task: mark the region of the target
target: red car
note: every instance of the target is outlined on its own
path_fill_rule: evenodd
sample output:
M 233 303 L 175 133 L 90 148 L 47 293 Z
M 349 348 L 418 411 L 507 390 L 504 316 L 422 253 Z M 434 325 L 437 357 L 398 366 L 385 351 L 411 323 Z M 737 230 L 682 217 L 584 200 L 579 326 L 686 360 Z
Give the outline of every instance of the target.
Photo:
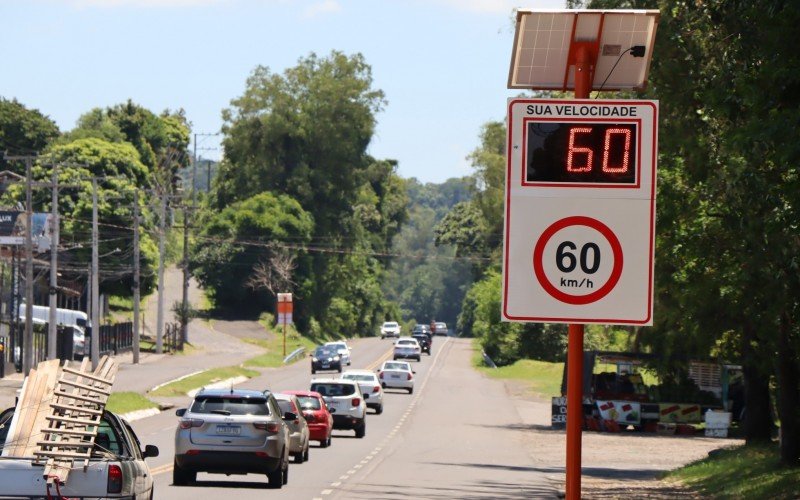
M 331 439 L 333 426 L 333 418 L 323 398 L 318 392 L 310 391 L 282 391 L 283 393 L 295 395 L 299 401 L 301 406 L 301 410 L 308 424 L 310 435 L 310 440 L 319 441 L 322 448 L 328 447 L 331 443 Z

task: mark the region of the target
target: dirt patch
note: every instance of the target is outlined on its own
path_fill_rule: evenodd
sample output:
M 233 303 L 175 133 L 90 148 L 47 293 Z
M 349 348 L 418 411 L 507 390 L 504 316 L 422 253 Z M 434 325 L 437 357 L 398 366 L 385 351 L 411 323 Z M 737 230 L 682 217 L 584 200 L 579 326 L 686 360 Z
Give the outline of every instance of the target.
M 702 436 L 668 436 L 626 431 L 618 433 L 583 432 L 582 437 L 582 473 L 581 492 L 583 498 L 604 498 L 693 499 L 703 497 L 681 483 L 658 479 L 666 472 L 706 457 L 711 450 L 744 444 L 742 440 L 709 438 Z M 565 431 L 553 429 L 550 425 L 551 400 L 532 394 L 524 381 L 506 380 L 505 385 L 507 393 L 512 399 L 520 417 L 520 428 L 527 431 L 524 439 L 533 460 L 545 467 L 553 468 L 552 482 L 563 491 L 566 438 Z

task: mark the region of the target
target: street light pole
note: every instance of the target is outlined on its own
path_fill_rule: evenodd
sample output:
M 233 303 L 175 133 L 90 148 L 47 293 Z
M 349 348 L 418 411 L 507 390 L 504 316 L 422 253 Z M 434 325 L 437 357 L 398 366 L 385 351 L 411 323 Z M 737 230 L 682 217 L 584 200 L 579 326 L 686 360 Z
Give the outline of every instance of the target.
M 136 188 L 134 191 L 134 207 L 133 264 L 134 268 L 133 287 L 133 309 L 134 313 L 133 324 L 133 363 L 138 365 L 140 350 L 140 326 L 139 322 L 140 294 L 140 259 L 139 236 L 139 192 Z
M 26 216 L 27 220 L 25 237 L 26 259 L 26 309 L 25 330 L 23 340 L 23 374 L 27 375 L 33 367 L 33 284 L 34 286 L 33 267 L 32 216 L 32 189 L 33 185 L 32 174 L 32 157 L 26 157 Z
M 165 235 L 166 203 L 167 197 L 166 193 L 161 193 L 160 207 L 159 214 L 160 218 L 159 225 L 159 256 L 158 279 L 157 329 L 156 344 L 156 354 L 161 354 L 163 350 L 164 310 L 164 269 Z

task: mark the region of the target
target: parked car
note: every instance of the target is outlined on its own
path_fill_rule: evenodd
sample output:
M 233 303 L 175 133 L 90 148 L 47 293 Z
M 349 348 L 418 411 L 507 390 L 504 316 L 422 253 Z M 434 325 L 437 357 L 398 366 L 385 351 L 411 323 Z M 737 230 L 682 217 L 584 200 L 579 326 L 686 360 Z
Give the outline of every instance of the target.
M 284 391 L 284 393 L 295 395 L 299 401 L 301 410 L 308 424 L 310 436 L 310 440 L 319 441 L 321 448 L 329 447 L 332 441 L 333 418 L 323 398 L 319 393 L 311 391 Z
M 388 321 L 383 323 L 380 330 L 382 340 L 388 337 L 399 337 L 401 332 L 401 326 L 396 322 L 392 321 Z
M 268 391 L 261 391 L 237 389 L 204 389 L 197 394 L 189 407 L 177 410 L 176 415 L 181 417 L 175 435 L 175 454 L 173 472 L 173 485 L 186 485 L 195 481 L 197 472 L 229 474 L 243 474 L 248 473 L 267 474 L 269 488 L 281 488 L 288 480 L 290 431 L 284 420 L 293 420 L 298 416 L 291 412 L 283 413 L 273 395 Z
M 407 390 L 411 394 L 414 389 L 414 372 L 408 362 L 396 361 L 385 361 L 378 370 L 378 377 L 383 388 L 398 388 Z
M 416 333 L 411 336 L 418 342 L 418 343 L 422 352 L 426 352 L 429 355 L 431 355 L 431 343 L 430 339 L 426 334 L 422 333 Z
M 314 379 L 309 390 L 317 392 L 322 396 L 333 416 L 333 429 L 354 430 L 357 438 L 364 438 L 366 429 L 366 400 L 370 395 L 363 395 L 357 382 L 349 380 L 335 379 Z
M 342 374 L 341 378 L 347 380 L 353 380 L 357 382 L 363 394 L 368 394 L 369 396 L 367 403 L 367 408 L 373 408 L 377 414 L 383 413 L 383 391 L 379 380 L 376 374 L 368 370 L 347 370 Z
M 439 335 L 443 336 L 447 336 L 448 334 L 448 328 L 445 322 L 434 322 L 433 334 L 439 336 Z
M 71 470 L 65 484 L 59 486 L 60 498 L 155 498 L 153 476 L 145 459 L 159 456 L 158 447 L 148 444 L 142 451 L 138 439 L 132 428 L 124 419 L 109 411 L 104 411 L 98 427 L 93 450 L 87 466 L 76 460 L 75 465 Z M 0 460 L 0 498 L 35 498 L 56 497 L 56 487 L 47 490 L 43 480 L 43 462 L 34 465 L 34 459 L 3 456 Z M 9 408 L 0 413 L 0 451 L 5 445 L 16 408 Z M 74 429 L 81 432 L 86 429 Z
M 393 360 L 402 359 L 415 359 L 420 362 L 421 358 L 421 348 L 417 340 L 412 337 L 401 337 L 394 343 Z
M 340 357 L 342 363 L 351 366 L 351 350 L 346 341 L 341 341 L 336 341 L 328 342 L 324 345 L 327 346 L 334 347 L 337 351 Z
M 318 346 L 311 355 L 311 373 L 314 374 L 319 370 L 334 370 L 342 373 L 342 362 L 337 349 L 331 346 Z
M 275 393 L 274 396 L 283 414 L 291 413 L 296 417 L 290 420 L 286 420 L 289 430 L 290 444 L 289 446 L 290 454 L 298 464 L 305 462 L 309 459 L 310 434 L 308 425 L 305 418 L 302 413 L 300 404 L 296 396 L 282 393 Z

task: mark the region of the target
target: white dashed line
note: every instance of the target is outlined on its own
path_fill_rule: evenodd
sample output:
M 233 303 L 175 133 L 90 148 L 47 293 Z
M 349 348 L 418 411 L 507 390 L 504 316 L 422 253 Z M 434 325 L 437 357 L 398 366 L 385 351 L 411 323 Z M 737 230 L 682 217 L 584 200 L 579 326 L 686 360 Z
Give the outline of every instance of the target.
M 333 490 L 329 489 L 328 489 L 321 491 L 321 495 L 327 495 L 331 494 Z
M 335 483 L 331 483 L 331 487 L 335 487 L 334 488 L 339 486 L 343 483 L 339 482 L 333 482 Z

